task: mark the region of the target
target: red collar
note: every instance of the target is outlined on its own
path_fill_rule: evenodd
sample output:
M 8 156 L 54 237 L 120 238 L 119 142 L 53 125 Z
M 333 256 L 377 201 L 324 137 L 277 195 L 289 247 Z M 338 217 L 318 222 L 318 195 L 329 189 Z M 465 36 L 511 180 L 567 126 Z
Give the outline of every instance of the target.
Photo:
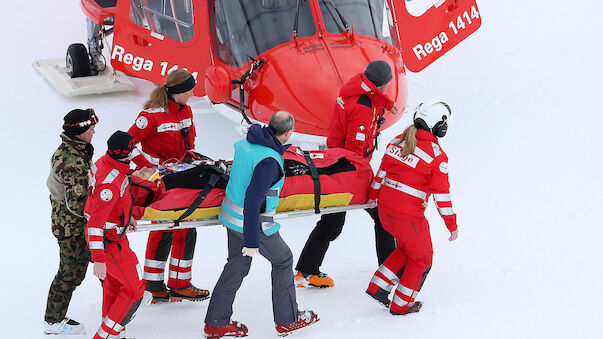
M 432 133 L 422 129 L 418 129 L 417 132 L 417 139 L 432 141 L 437 143 L 438 141 L 437 139 Z
M 116 160 L 112 158 L 107 154 L 105 154 L 102 158 L 105 163 L 112 168 L 116 169 L 122 174 L 126 175 L 129 169 L 130 165 L 130 163 L 124 163 Z
M 170 112 L 174 111 L 175 112 L 179 112 L 183 110 L 187 107 L 188 107 L 187 105 L 183 105 L 179 104 L 172 100 L 169 100 L 169 105 L 168 107 Z

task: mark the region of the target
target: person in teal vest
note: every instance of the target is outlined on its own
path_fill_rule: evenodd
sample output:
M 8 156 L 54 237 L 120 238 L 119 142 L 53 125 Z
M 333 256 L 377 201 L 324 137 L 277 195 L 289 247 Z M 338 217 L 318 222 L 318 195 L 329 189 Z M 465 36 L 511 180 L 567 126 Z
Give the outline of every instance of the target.
M 273 115 L 267 127 L 262 127 L 258 124 L 251 125 L 246 138 L 235 143 L 235 154 L 229 181 L 226 190 L 226 196 L 222 204 L 219 219 L 226 226 L 228 242 L 228 259 L 210 300 L 205 320 L 205 336 L 209 338 L 219 338 L 225 336 L 246 337 L 248 328 L 240 322 L 231 320 L 234 298 L 243 280 L 249 271 L 253 255 L 260 254 L 272 263 L 272 292 L 273 314 L 277 332 L 281 336 L 319 321 L 318 315 L 311 311 L 299 311 L 297 307 L 293 270 L 293 258 L 291 250 L 278 233 L 280 226 L 274 219 L 275 212 L 279 202 L 279 194 L 284 182 L 283 154 L 290 145 L 286 144 L 294 129 L 294 119 L 288 112 L 280 111 Z

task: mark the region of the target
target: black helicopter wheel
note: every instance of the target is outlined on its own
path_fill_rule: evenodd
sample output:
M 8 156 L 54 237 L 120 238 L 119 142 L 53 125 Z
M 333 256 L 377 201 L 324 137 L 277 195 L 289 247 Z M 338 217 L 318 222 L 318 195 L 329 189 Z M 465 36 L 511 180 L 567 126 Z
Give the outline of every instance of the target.
M 82 77 L 91 75 L 91 71 L 90 58 L 87 50 L 85 46 L 80 43 L 75 43 L 77 44 L 72 44 L 68 47 L 66 57 L 66 72 L 71 78 Z

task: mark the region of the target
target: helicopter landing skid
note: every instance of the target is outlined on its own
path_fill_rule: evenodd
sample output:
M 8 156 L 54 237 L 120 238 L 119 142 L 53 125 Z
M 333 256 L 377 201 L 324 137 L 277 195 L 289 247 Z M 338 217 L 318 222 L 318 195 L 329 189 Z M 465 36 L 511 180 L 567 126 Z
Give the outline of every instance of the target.
M 58 93 L 64 96 L 69 97 L 84 95 L 129 91 L 135 88 L 134 84 L 129 80 L 125 74 L 113 70 L 110 66 L 103 72 L 98 75 L 74 78 L 71 78 L 66 71 L 65 62 L 64 58 L 37 60 L 32 65 L 40 75 L 45 78 Z

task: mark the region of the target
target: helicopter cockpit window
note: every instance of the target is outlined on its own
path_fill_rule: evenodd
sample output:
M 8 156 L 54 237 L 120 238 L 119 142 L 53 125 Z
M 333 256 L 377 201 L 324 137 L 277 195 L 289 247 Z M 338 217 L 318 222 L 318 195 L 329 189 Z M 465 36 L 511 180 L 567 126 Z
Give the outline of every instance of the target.
M 342 33 L 345 29 L 346 22 L 350 27 L 354 26 L 354 33 L 364 35 L 371 36 L 392 44 L 391 33 L 393 27 L 393 23 L 390 10 L 386 0 L 357 0 L 353 1 L 345 0 L 319 0 L 321 11 L 327 31 L 331 33 Z
M 131 0 L 130 17 L 136 24 L 167 37 L 182 42 L 186 42 L 191 39 L 194 33 L 193 25 L 194 21 L 192 6 L 192 0 Z
M 297 37 L 308 37 L 316 34 L 316 29 L 308 0 L 211 0 L 208 5 L 213 28 L 212 38 L 215 54 L 220 60 L 234 67 L 240 66 L 249 61 L 249 57 L 255 57 L 264 52 L 283 43 L 290 41 L 293 36 L 294 25 L 296 17 L 298 21 L 297 32 Z

